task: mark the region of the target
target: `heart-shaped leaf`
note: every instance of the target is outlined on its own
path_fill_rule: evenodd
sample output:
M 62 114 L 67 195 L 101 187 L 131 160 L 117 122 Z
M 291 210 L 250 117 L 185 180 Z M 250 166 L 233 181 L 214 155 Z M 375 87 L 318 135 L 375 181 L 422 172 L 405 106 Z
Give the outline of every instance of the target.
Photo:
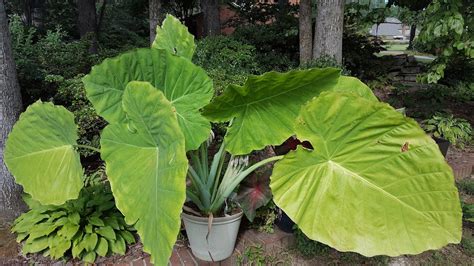
M 4 156 L 5 163 L 18 184 L 22 185 L 25 191 L 42 204 L 46 205 L 50 204 L 59 205 L 70 199 L 76 199 L 83 185 L 83 172 L 79 155 L 75 149 L 76 141 L 78 136 L 73 114 L 61 106 L 56 106 L 51 103 L 45 103 L 38 101 L 31 105 L 27 109 L 21 116 L 7 139 Z
M 461 220 L 462 214 L 452 172 L 439 150 L 437 145 L 419 126 L 413 119 L 407 118 L 386 104 L 369 101 L 354 95 L 325 92 L 302 109 L 296 127 L 297 138 L 311 142 L 313 151 L 301 148 L 291 152 L 282 160 L 276 163 L 271 180 L 271 187 L 275 203 L 286 212 L 308 237 L 343 251 L 353 251 L 367 256 L 382 255 L 397 256 L 401 254 L 417 254 L 429 249 L 437 249 L 449 243 L 459 243 L 461 236 Z
M 187 159 L 185 153 L 184 138 L 179 127 L 174 109 L 161 91 L 157 90 L 147 82 L 130 82 L 125 91 L 123 99 L 123 107 L 130 120 L 128 124 L 110 124 L 103 131 L 101 142 L 103 159 L 106 161 L 107 173 L 116 202 L 117 206 L 124 215 L 128 224 L 133 224 L 141 238 L 145 251 L 152 254 L 152 262 L 158 265 L 163 265 L 167 263 L 170 256 L 180 228 L 180 221 L 181 207 L 185 199 L 185 179 L 187 171 Z M 119 238 L 124 239 L 117 234 L 117 241 L 109 242 L 113 252 Z
M 202 142 L 207 139 L 210 131 L 210 124 L 208 120 L 201 116 L 199 110 L 209 102 L 213 95 L 212 82 L 203 69 L 196 66 L 188 60 L 171 54 L 165 50 L 157 49 L 137 49 L 114 58 L 105 60 L 100 64 L 94 67 L 91 71 L 83 80 L 87 92 L 87 96 L 94 106 L 96 111 L 110 123 L 124 122 L 125 118 L 125 113 L 122 107 L 122 96 L 127 85 L 131 81 L 148 81 L 157 89 L 161 90 L 175 108 L 179 124 L 185 137 L 187 151 L 197 149 Z
M 157 34 L 151 48 L 164 49 L 172 53 L 190 60 L 192 59 L 196 46 L 194 42 L 194 36 L 188 32 L 187 27 L 181 23 L 178 19 L 171 15 L 167 14 L 165 19 L 163 22 L 161 27 L 158 25 L 156 30 Z
M 340 87 L 338 86 L 340 70 L 334 68 L 297 70 L 284 73 L 270 72 L 260 76 L 251 76 L 243 86 L 230 85 L 221 96 L 215 98 L 212 103 L 206 106 L 203 113 L 210 120 L 216 122 L 233 121 L 227 132 L 225 139 L 228 151 L 234 155 L 248 154 L 253 150 L 259 150 L 268 145 L 279 145 L 295 133 L 293 127 L 297 116 L 302 106 L 309 100 L 325 91 L 332 90 L 344 90 L 356 92 L 363 96 L 373 94 L 370 90 L 351 79 L 344 77 Z

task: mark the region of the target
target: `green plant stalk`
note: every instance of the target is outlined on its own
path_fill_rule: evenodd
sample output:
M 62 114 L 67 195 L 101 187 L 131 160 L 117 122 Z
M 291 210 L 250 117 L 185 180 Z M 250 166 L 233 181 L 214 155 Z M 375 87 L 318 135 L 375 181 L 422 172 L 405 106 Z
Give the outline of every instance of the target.
M 256 163 L 242 172 L 238 175 L 231 181 L 230 185 L 223 186 L 223 182 L 219 187 L 219 191 L 217 194 L 216 199 L 214 199 L 210 209 L 210 213 L 214 213 L 218 211 L 223 203 L 227 195 L 229 195 L 237 186 L 242 180 L 255 170 L 260 167 L 264 165 L 273 161 L 281 160 L 285 156 L 281 155 L 280 156 L 276 156 L 268 158 L 257 163 Z

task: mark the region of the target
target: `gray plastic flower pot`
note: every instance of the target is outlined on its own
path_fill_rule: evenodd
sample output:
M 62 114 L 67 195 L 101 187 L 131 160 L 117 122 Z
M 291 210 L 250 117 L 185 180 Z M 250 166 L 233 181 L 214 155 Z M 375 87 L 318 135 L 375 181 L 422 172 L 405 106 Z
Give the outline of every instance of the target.
M 183 212 L 182 217 L 190 244 L 193 255 L 198 258 L 205 261 L 221 261 L 231 256 L 233 252 L 243 212 L 226 217 L 220 217 L 214 218 L 208 239 L 206 241 L 206 236 L 208 232 L 208 218 L 195 216 L 184 213 Z

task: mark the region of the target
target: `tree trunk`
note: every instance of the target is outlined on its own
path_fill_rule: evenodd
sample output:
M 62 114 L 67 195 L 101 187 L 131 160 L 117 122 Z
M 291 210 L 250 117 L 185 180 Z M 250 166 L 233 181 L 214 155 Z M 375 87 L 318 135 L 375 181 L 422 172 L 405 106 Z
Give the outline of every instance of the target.
M 5 141 L 14 124 L 18 118 L 22 108 L 20 89 L 16 75 L 16 71 L 11 46 L 11 42 L 5 9 L 3 0 L 0 0 L 0 216 L 4 217 L 7 213 L 17 215 L 24 209 L 24 205 L 21 199 L 21 187 L 16 185 L 12 176 L 7 169 L 3 160 Z
M 311 4 L 311 0 L 301 0 L 299 7 L 299 37 L 300 59 L 300 65 L 304 65 L 310 62 L 312 58 L 312 31 L 311 10 L 312 12 Z
M 90 53 L 98 53 L 97 28 L 97 21 L 96 4 L 96 0 L 77 0 L 78 16 L 78 27 L 81 39 L 84 38 L 90 38 L 91 42 Z
M 416 24 L 412 24 L 410 28 L 409 44 L 407 49 L 409 50 L 413 50 L 413 43 L 416 33 Z
M 317 0 L 317 13 L 315 27 L 315 33 L 313 51 L 313 59 L 316 59 L 326 55 L 327 56 L 334 57 L 338 63 L 342 63 L 342 49 L 343 27 L 344 6 L 345 0 Z
M 220 26 L 219 1 L 217 0 L 201 0 L 201 6 L 203 13 L 203 35 L 206 36 L 212 36 L 220 34 Z
M 151 45 L 155 39 L 156 35 L 156 29 L 159 24 L 160 24 L 161 14 L 162 4 L 161 0 L 149 0 L 149 26 L 150 34 L 149 32 L 150 40 Z

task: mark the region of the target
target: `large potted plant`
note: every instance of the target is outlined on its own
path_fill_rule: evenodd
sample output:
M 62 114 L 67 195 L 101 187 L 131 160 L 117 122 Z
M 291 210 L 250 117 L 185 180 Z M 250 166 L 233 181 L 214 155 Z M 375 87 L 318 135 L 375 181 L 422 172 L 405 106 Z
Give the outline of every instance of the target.
M 191 204 L 186 204 L 182 216 L 190 243 L 193 254 L 201 260 L 212 261 L 218 261 L 223 260 L 230 256 L 233 252 L 238 231 L 243 212 L 241 208 L 231 195 L 245 178 L 257 168 L 267 163 L 280 159 L 278 156 L 266 159 L 249 166 L 249 156 L 229 156 L 225 149 L 225 142 L 221 144 L 219 149 L 215 154 L 212 161 L 208 162 L 209 155 L 208 150 L 212 137 L 209 142 L 204 142 L 197 151 L 190 152 L 191 161 L 188 170 L 188 177 L 191 182 L 186 191 Z M 248 209 L 256 206 L 242 205 Z
M 152 48 L 134 50 L 105 61 L 92 69 L 84 79 L 87 95 L 98 113 L 110 124 L 102 131 L 100 153 L 106 164 L 106 172 L 117 207 L 125 217 L 125 221 L 136 228 L 145 251 L 151 254 L 151 261 L 159 266 L 167 264 L 179 231 L 183 205 L 187 196 L 196 204 L 203 201 L 196 193 L 201 178 L 211 177 L 212 165 L 198 178 L 186 189 L 186 179 L 199 164 L 190 155 L 208 138 L 212 122 L 232 121 L 227 130 L 220 153 L 229 152 L 234 158 L 271 145 L 277 145 L 294 135 L 302 141 L 308 141 L 313 149 L 300 147 L 284 156 L 264 159 L 268 161 L 276 160 L 270 183 L 275 202 L 299 227 L 308 237 L 343 251 L 353 251 L 367 256 L 384 255 L 416 254 L 426 250 L 439 248 L 449 243 L 459 243 L 461 236 L 461 209 L 452 173 L 435 143 L 412 119 L 405 117 L 387 104 L 380 103 L 366 85 L 354 78 L 340 76 L 339 70 L 333 68 L 300 70 L 284 73 L 270 72 L 260 76 L 250 76 L 243 86 L 232 85 L 210 103 L 213 93 L 212 83 L 204 71 L 190 61 L 195 48 L 193 38 L 176 18 L 169 16 L 157 30 L 158 36 Z M 77 198 L 82 186 L 83 172 L 77 148 L 94 148 L 77 144 L 77 128 L 72 114 L 62 107 L 38 101 L 26 109 L 8 137 L 4 157 L 7 166 L 23 189 L 42 204 L 60 205 L 68 200 Z M 218 207 L 232 188 L 253 166 L 243 170 L 238 162 L 238 171 L 233 175 L 222 174 L 219 182 L 206 182 L 223 189 L 208 190 L 218 195 L 202 206 Z M 207 222 L 213 217 L 213 207 L 203 213 Z M 187 151 L 191 158 L 188 162 Z

